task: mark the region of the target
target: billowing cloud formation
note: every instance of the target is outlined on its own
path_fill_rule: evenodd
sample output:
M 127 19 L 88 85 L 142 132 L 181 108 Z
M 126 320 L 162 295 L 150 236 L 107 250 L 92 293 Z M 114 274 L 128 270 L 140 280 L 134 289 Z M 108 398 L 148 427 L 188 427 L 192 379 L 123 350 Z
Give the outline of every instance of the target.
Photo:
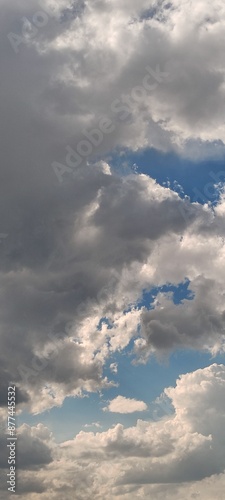
M 164 188 L 145 175 L 131 175 L 125 178 L 103 173 L 99 164 L 84 170 L 82 177 L 78 176 L 71 186 L 71 199 L 67 190 L 61 206 L 62 220 L 60 224 L 49 223 L 49 230 L 40 232 L 41 236 L 38 243 L 32 229 L 27 233 L 26 221 L 21 229 L 22 250 L 11 260 L 14 242 L 9 240 L 7 250 L 2 260 L 1 301 L 1 353 L 2 359 L 1 368 L 5 377 L 16 382 L 29 406 L 35 413 L 61 403 L 67 395 L 80 395 L 82 390 L 95 391 L 102 387 L 108 387 L 114 383 L 103 376 L 104 363 L 112 353 L 125 347 L 135 338 L 135 349 L 143 360 L 153 352 L 169 351 L 178 347 L 191 347 L 216 351 L 223 348 L 224 329 L 223 276 L 221 268 L 224 252 L 224 223 L 221 211 L 224 204 L 223 197 L 215 210 L 182 199 L 168 188 Z M 186 277 L 190 279 L 190 288 L 195 294 L 194 299 L 176 306 L 168 299 L 157 297 L 154 310 L 147 311 L 135 305 L 145 288 L 170 282 L 177 284 Z M 89 193 L 87 197 L 74 198 L 72 190 L 79 192 Z M 107 317 L 111 327 L 104 323 L 98 327 L 102 317 Z M 48 243 L 43 256 L 42 247 L 47 236 Z M 10 356 L 13 343 L 15 351 L 14 358 Z M 28 248 L 34 261 L 29 261 Z M 58 211 L 56 198 L 54 204 L 54 210 Z M 7 271 L 11 263 L 12 271 Z M 5 363 L 8 358 L 7 369 Z
M 119 146 L 136 149 L 148 145 L 167 151 L 186 140 L 201 140 L 207 154 L 207 141 L 223 140 L 224 126 L 222 109 L 224 58 L 219 33 L 223 24 L 224 7 L 218 0 L 209 21 L 207 4 L 196 2 L 190 24 L 184 23 L 190 2 L 128 2 L 68 2 L 43 1 L 39 4 L 24 2 L 12 6 L 3 0 L 1 19 L 1 50 L 4 70 L 1 82 L 3 123 L 1 136 L 2 168 L 0 228 L 8 237 L 1 245 L 0 328 L 2 393 L 9 378 L 16 382 L 23 402 L 36 412 L 62 403 L 66 395 L 80 395 L 82 390 L 93 391 L 109 386 L 110 381 L 103 377 L 103 365 L 112 352 L 125 348 L 137 334 L 137 327 L 141 326 L 140 338 L 136 339 L 135 348 L 144 360 L 153 352 L 169 350 L 182 346 L 209 349 L 214 352 L 223 347 L 223 273 L 220 268 L 224 257 L 224 224 L 223 217 L 224 199 L 215 211 L 190 203 L 143 175 L 132 175 L 122 179 L 111 171 L 106 162 L 94 162 L 95 154 L 102 155 Z M 177 307 L 169 300 L 153 311 L 127 310 L 142 295 L 142 289 L 170 282 L 176 284 L 187 278 L 191 280 L 190 288 L 196 287 L 194 303 Z M 67 169 L 60 185 L 52 167 L 53 162 L 62 163 Z M 98 328 L 99 321 L 107 315 L 113 328 Z M 84 140 L 92 141 L 92 153 L 81 155 L 85 149 Z M 99 122 L 107 116 L 115 127 L 105 123 L 100 135 Z M 208 285 L 206 313 L 203 299 Z M 79 153 L 84 159 L 74 168 Z M 147 96 L 139 99 L 144 87 Z M 165 325 L 165 317 L 168 313 L 169 323 Z
M 121 396 L 117 396 L 117 397 L 110 401 L 107 407 L 104 407 L 103 410 L 113 412 L 125 414 L 128 413 L 132 413 L 138 411 L 143 411 L 147 409 L 147 405 L 143 401 L 139 401 L 134 399 L 128 398 Z
M 149 311 L 144 308 L 141 316 L 143 337 L 145 339 L 142 344 L 138 341 L 135 343 L 140 346 L 140 351 L 149 349 L 162 351 L 172 350 L 177 347 L 182 347 L 201 349 L 206 345 L 211 346 L 212 351 L 217 348 L 224 339 L 225 319 L 225 312 L 223 300 L 224 294 L 222 286 L 212 280 L 200 276 L 192 281 L 191 288 L 195 295 L 193 300 L 186 299 L 178 307 L 174 304 L 170 295 L 166 294 L 159 294 L 156 298 L 156 307 Z
M 145 495 L 149 498 L 155 493 L 157 499 L 162 499 L 165 491 L 168 499 L 178 499 L 182 490 L 184 498 L 203 498 L 210 499 L 211 488 L 217 478 L 219 483 L 224 484 L 223 473 L 225 467 L 224 434 L 225 405 L 223 396 L 225 387 L 225 366 L 214 364 L 208 367 L 180 376 L 176 386 L 165 389 L 165 395 L 171 398 L 175 414 L 155 422 L 138 420 L 136 426 L 127 428 L 120 424 L 104 432 L 81 432 L 72 440 L 56 445 L 51 440 L 51 436 L 44 427 L 26 429 L 26 434 L 42 440 L 52 451 L 55 460 L 36 474 L 36 484 L 31 489 L 31 500 L 36 499 L 37 486 L 41 481 L 44 489 L 43 499 L 59 498 L 61 492 L 66 500 L 74 490 L 78 498 L 91 498 L 128 498 L 130 494 L 135 499 Z M 26 488 L 31 480 L 28 464 L 21 474 Z M 25 494 L 21 491 L 21 499 L 25 498 Z M 210 489 L 207 493 L 207 483 Z
M 87 1 L 48 0 L 12 3 L 2 0 L 0 24 L 1 80 L 1 135 L 0 234 L 7 234 L 0 247 L 0 405 L 4 414 L 8 381 L 17 384 L 18 407 L 37 413 L 63 403 L 65 397 L 82 395 L 83 391 L 92 392 L 115 385 L 115 364 L 108 379 L 104 374 L 105 366 L 113 354 L 131 345 L 140 361 L 146 362 L 149 356 L 166 354 L 177 348 L 192 348 L 212 352 L 224 351 L 224 273 L 225 199 L 223 189 L 217 207 L 206 207 L 182 198 L 167 188 L 163 188 L 147 176 L 132 174 L 122 178 L 111 169 L 109 155 L 117 148 L 137 149 L 150 147 L 196 157 L 224 155 L 224 50 L 223 37 L 225 9 L 222 0 L 192 2 L 188 0 L 156 1 Z M 127 469 L 117 464 L 118 478 L 112 494 L 134 497 L 137 486 L 130 483 L 136 478 L 157 483 L 191 481 L 222 473 L 225 459 L 214 428 L 203 430 L 191 425 L 189 416 L 183 421 L 176 404 L 176 420 L 154 424 L 155 436 L 147 425 L 138 423 L 129 436 L 121 425 L 97 436 L 91 435 L 92 456 L 102 457 L 126 456 L 132 461 Z M 51 439 L 26 428 L 22 431 L 20 463 L 22 468 L 41 469 L 34 481 L 33 470 L 22 471 L 21 495 L 45 496 L 72 497 L 64 485 L 72 482 L 68 459 L 61 458 L 63 448 L 73 455 L 73 442 L 61 447 L 57 459 Z M 75 495 L 86 500 L 87 496 L 105 498 L 111 494 L 111 485 L 97 493 L 95 462 L 79 463 L 80 458 L 72 468 L 80 482 L 73 485 Z M 143 290 L 169 283 L 176 285 L 187 278 L 195 298 L 176 305 L 168 294 L 158 293 L 151 309 L 138 307 Z M 146 458 L 146 452 L 155 459 L 142 468 L 133 457 Z M 107 461 L 101 464 L 102 483 L 109 479 Z M 80 456 L 83 460 L 87 436 L 80 435 Z M 141 489 L 141 494 L 157 497 L 157 491 Z M 163 475 L 159 478 L 157 461 L 162 460 Z M 60 480 L 57 465 L 63 467 L 64 476 Z M 31 448 L 36 450 L 36 459 L 31 458 Z M 43 470 L 44 466 L 48 467 L 48 478 Z M 0 458 L 4 466 L 5 455 Z
M 17 383 L 24 401 L 36 412 L 61 403 L 66 395 L 80 395 L 82 390 L 93 391 L 114 383 L 102 376 L 105 360 L 114 352 L 127 346 L 132 338 L 136 338 L 135 349 L 144 360 L 152 352 L 168 351 L 181 346 L 207 349 L 213 352 L 223 348 L 224 329 L 223 272 L 220 267 L 224 257 L 224 224 L 223 215 L 224 199 L 222 194 L 218 207 L 214 209 L 184 200 L 168 188 L 164 188 L 145 175 L 130 175 L 124 178 L 103 173 L 100 165 L 86 167 L 67 190 L 57 191 L 58 195 L 46 209 L 49 217 L 37 238 L 35 221 L 39 218 L 39 207 L 33 212 L 34 224 L 32 229 L 25 219 L 20 230 L 21 248 L 16 251 L 17 239 L 9 240 L 1 262 L 1 348 L 3 379 L 11 379 Z M 195 298 L 175 307 L 170 298 L 158 295 L 154 309 L 149 311 L 135 306 L 144 289 L 170 282 L 175 284 L 183 281 L 186 276 L 190 279 L 190 286 Z M 111 327 L 103 323 L 99 330 L 98 326 L 102 317 L 107 317 Z M 13 360 L 10 354 L 13 344 L 15 349 Z M 54 223 L 53 212 L 58 214 Z M 58 208 L 59 197 L 62 203 Z M 47 240 L 49 244 L 43 249 Z
M 1 89 L 4 93 L 3 112 L 7 108 L 2 144 L 6 155 L 8 172 L 19 159 L 26 173 L 22 175 L 18 167 L 15 174 L 24 184 L 24 177 L 29 177 L 29 169 L 34 170 L 35 180 L 40 182 L 40 175 L 54 182 L 54 171 L 46 172 L 53 161 L 65 162 L 66 144 L 76 148 L 79 141 L 87 139 L 83 132 L 98 127 L 102 115 L 113 120 L 114 128 L 112 132 L 104 135 L 104 139 L 97 148 L 93 147 L 92 155 L 110 151 L 118 146 L 133 148 L 152 146 L 167 150 L 188 142 L 187 154 L 208 154 L 223 150 L 224 132 L 224 66 L 222 33 L 225 13 L 223 1 L 217 0 L 213 3 L 197 1 L 194 5 L 189 1 L 162 2 L 142 0 L 138 3 L 112 1 L 78 2 L 44 0 L 40 3 L 23 1 L 12 6 L 2 0 L 1 33 L 1 49 L 3 53 L 4 73 Z M 47 13 L 47 19 L 42 21 L 43 27 L 33 26 L 33 34 L 29 32 L 29 22 L 38 23 L 35 15 L 42 9 Z M 168 73 L 168 78 L 152 77 L 144 81 L 148 73 L 147 66 L 154 71 L 159 66 L 161 72 Z M 8 143 L 15 135 L 14 153 Z M 15 43 L 9 33 L 15 33 L 20 39 Z M 26 144 L 26 150 L 21 147 L 21 143 Z M 26 112 L 29 106 L 29 118 Z

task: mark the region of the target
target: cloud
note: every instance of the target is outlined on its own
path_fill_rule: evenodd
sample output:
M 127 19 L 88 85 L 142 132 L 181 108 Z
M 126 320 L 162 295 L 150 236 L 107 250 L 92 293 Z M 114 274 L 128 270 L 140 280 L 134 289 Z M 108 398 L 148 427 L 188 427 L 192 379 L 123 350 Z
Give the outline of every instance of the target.
M 93 427 L 100 428 L 102 427 L 99 422 L 94 422 L 90 424 L 84 424 L 83 428 L 84 426 L 84 428 Z
M 21 404 L 34 412 L 40 412 L 55 405 L 61 405 L 66 396 L 81 396 L 83 391 L 92 392 L 118 383 L 103 376 L 103 370 L 106 362 L 114 352 L 122 350 L 134 339 L 137 356 L 146 359 L 152 353 L 169 352 L 173 349 L 192 346 L 198 349 L 207 349 L 213 352 L 223 349 L 223 326 L 224 320 L 223 297 L 223 273 L 220 267 L 224 257 L 224 222 L 221 213 L 224 201 L 222 192 L 218 208 L 214 209 L 184 200 L 168 188 L 163 188 L 146 175 L 130 175 L 125 178 L 103 173 L 99 164 L 96 169 L 88 166 L 81 177 L 77 177 L 70 194 L 62 190 L 62 205 L 58 208 L 58 196 L 52 200 L 53 206 L 45 207 L 48 213 L 60 213 L 53 224 L 51 215 L 46 227 L 40 229 L 39 247 L 35 235 L 25 219 L 22 224 L 21 233 L 23 251 L 12 256 L 14 241 L 9 240 L 7 252 L 1 262 L 1 348 L 3 380 L 14 380 L 22 394 Z M 190 288 L 194 293 L 194 299 L 175 306 L 168 296 L 158 295 L 153 310 L 148 311 L 136 305 L 144 289 L 162 285 L 168 282 L 175 284 L 183 281 L 186 276 L 190 279 Z M 99 322 L 106 316 L 110 325 L 104 324 L 98 329 Z M 48 245 L 42 253 L 43 242 L 48 240 Z M 12 343 L 14 347 L 14 359 L 10 356 Z M 5 359 L 9 360 L 6 367 Z
M 165 151 L 186 140 L 200 141 L 223 140 L 223 116 L 221 103 L 223 98 L 223 51 L 219 35 L 225 10 L 219 1 L 209 24 L 204 15 L 205 7 L 200 11 L 195 5 L 191 23 L 186 27 L 183 20 L 188 10 L 189 2 L 166 4 L 151 3 L 151 13 L 146 13 L 150 3 L 143 0 L 139 3 L 99 2 L 73 5 L 65 1 L 12 5 L 2 1 L 1 51 L 4 70 L 1 85 L 4 120 L 1 137 L 2 171 L 0 225 L 2 234 L 9 234 L 1 249 L 0 325 L 1 329 L 1 381 L 13 378 L 21 392 L 21 406 L 36 412 L 61 404 L 66 396 L 80 395 L 83 390 L 95 391 L 115 382 L 103 378 L 104 363 L 114 351 L 125 348 L 135 336 L 140 322 L 147 352 L 191 344 L 191 333 L 178 317 L 184 309 L 166 306 L 173 325 L 165 332 L 163 313 L 133 310 L 124 314 L 124 310 L 139 299 L 143 289 L 169 282 L 176 284 L 188 276 L 192 282 L 200 275 L 215 284 L 215 294 L 221 288 L 218 262 L 224 261 L 221 240 L 224 235 L 223 217 L 218 213 L 181 199 L 169 189 L 158 186 L 153 179 L 143 175 L 130 175 L 122 179 L 111 170 L 110 160 L 95 163 L 95 155 L 105 157 L 117 147 L 139 148 L 153 146 Z M 65 163 L 68 158 L 68 147 L 75 149 L 80 140 L 84 140 L 83 130 L 96 128 L 102 115 L 109 117 L 116 124 L 114 132 L 105 135 L 104 140 L 68 179 L 59 184 L 51 165 L 55 161 Z M 154 88 L 143 101 L 132 98 L 129 117 L 121 120 L 122 110 L 114 114 L 110 105 L 118 99 L 120 104 L 138 85 L 142 85 L 148 67 L 171 74 L 168 80 L 158 81 L 153 77 Z M 40 8 L 48 13 L 48 23 L 33 36 L 26 35 L 16 54 L 7 35 L 12 32 L 23 37 L 23 15 L 31 22 Z M 212 341 L 208 346 L 212 326 L 209 319 L 206 326 L 203 344 L 213 350 L 221 346 L 223 315 L 222 306 L 217 304 Z M 111 319 L 112 329 L 104 328 L 96 335 L 98 322 L 105 316 Z M 201 348 L 202 331 L 199 323 L 196 347 Z M 195 295 L 204 314 L 199 284 Z M 190 307 L 194 319 L 197 314 L 196 300 Z M 176 266 L 172 264 L 172 256 L 176 256 Z M 14 359 L 10 356 L 14 345 Z M 196 124 L 198 114 L 201 126 Z M 57 339 L 62 338 L 59 349 Z
M 207 477 L 222 473 L 225 467 L 224 436 L 221 432 L 225 417 L 223 400 L 221 396 L 224 389 L 225 379 L 225 366 L 214 364 L 208 367 L 181 376 L 177 381 L 176 386 L 165 389 L 164 394 L 171 398 L 175 411 L 174 415 L 167 416 L 156 422 L 139 420 L 136 426 L 126 429 L 120 423 L 103 433 L 79 433 L 75 439 L 62 445 L 63 453 L 72 458 L 78 457 L 98 459 L 104 464 L 106 460 L 111 460 L 116 457 L 118 467 L 116 475 L 114 486 L 119 484 L 121 488 L 120 493 L 123 497 L 123 487 L 132 483 L 142 489 L 144 484 L 183 483 L 193 483 L 203 480 Z M 108 481 L 110 486 L 112 480 L 109 475 Z M 143 457 L 141 460 L 134 457 Z M 126 457 L 126 461 L 121 457 Z M 87 441 L 89 445 L 87 450 Z
M 215 350 L 217 343 L 220 344 L 220 339 L 224 339 L 225 313 L 223 303 L 223 289 L 214 281 L 199 275 L 191 284 L 191 289 L 194 293 L 194 297 L 192 300 L 184 299 L 181 304 L 175 305 L 170 295 L 168 294 L 159 293 L 155 299 L 155 308 L 149 311 L 143 308 L 141 316 L 142 330 L 143 337 L 145 341 L 140 349 L 145 351 L 149 346 L 149 351 L 167 351 L 182 347 L 200 349 L 207 344 L 213 350 L 213 345 Z
M 2 122 L 1 137 L 0 235 L 8 235 L 0 245 L 0 393 L 1 415 L 5 412 L 7 383 L 13 381 L 18 387 L 18 409 L 38 413 L 62 404 L 66 397 L 102 390 L 116 385 L 113 355 L 129 346 L 135 350 L 138 360 L 146 362 L 149 356 L 167 354 L 179 348 L 192 348 L 213 353 L 224 352 L 224 192 L 221 191 L 218 206 L 213 208 L 194 203 L 159 185 L 146 175 L 132 174 L 122 178 L 113 170 L 110 154 L 125 148 L 134 151 L 147 147 L 196 158 L 220 157 L 224 155 L 224 50 L 223 37 L 225 8 L 220 0 L 213 3 L 198 1 L 193 5 L 189 0 L 161 2 L 143 0 L 79 2 L 44 0 L 30 3 L 26 0 L 13 4 L 2 0 L 0 30 L 2 71 L 1 82 Z M 137 456 L 148 460 L 148 454 L 158 459 L 157 466 L 151 460 L 142 470 L 139 464 L 129 463 L 128 469 L 119 462 L 115 468 L 118 479 L 117 487 L 105 464 L 101 465 L 101 499 L 116 493 L 132 497 L 136 494 L 132 480 L 171 482 L 201 480 L 212 473 L 221 474 L 225 459 L 215 429 L 201 418 L 206 434 L 196 424 L 191 427 L 194 411 L 190 401 L 189 416 L 184 425 L 178 405 L 175 420 L 148 425 L 138 423 L 130 438 L 120 425 L 96 437 L 87 433 L 78 438 L 81 457 L 87 454 L 87 437 L 91 442 L 93 456 L 125 457 L 135 461 Z M 66 496 L 66 484 L 71 480 L 69 467 L 73 469 L 72 484 L 76 496 L 95 498 L 96 464 L 72 464 L 65 458 L 62 481 L 59 477 L 52 441 L 25 427 L 21 437 L 21 465 L 24 491 L 48 496 L 52 487 L 60 499 Z M 175 286 L 187 277 L 195 297 L 176 306 L 167 294 L 158 294 L 151 310 L 137 306 L 144 290 L 170 283 Z M 103 117 L 111 120 L 113 127 L 75 168 L 71 148 L 75 151 L 87 135 L 93 139 Z M 60 185 L 52 167 L 54 161 L 68 167 Z M 37 15 L 41 9 L 47 13 L 46 23 L 41 27 Z M 111 364 L 110 380 L 103 375 L 106 362 Z M 108 323 L 98 329 L 101 318 L 107 318 Z M 74 454 L 73 443 L 64 447 Z M 169 73 L 168 78 L 159 78 L 159 73 Z M 50 479 L 43 479 L 45 466 Z M 33 481 L 33 468 L 40 482 Z M 213 376 L 219 385 L 217 368 Z M 144 81 L 153 87 L 147 92 Z M 74 472 L 80 483 L 74 485 Z M 209 383 L 207 372 L 201 373 Z M 103 486 L 106 477 L 108 490 Z
M 41 423 L 32 428 L 25 424 L 18 428 L 18 443 L 16 443 L 16 462 L 19 470 L 37 470 L 41 469 L 53 461 L 52 454 L 52 450 L 48 443 L 51 442 L 51 434 L 48 429 Z M 8 469 L 8 464 L 9 450 L 7 447 L 8 442 L 5 435 L 1 435 L 0 439 L 1 439 L 0 467 L 4 469 Z
M 139 401 L 135 399 L 128 398 L 121 396 L 117 396 L 117 397 L 110 401 L 108 405 L 108 406 L 103 408 L 103 411 L 107 411 L 117 413 L 122 413 L 122 414 L 138 412 L 147 410 L 147 405 L 143 401 Z
M 110 369 L 112 373 L 117 373 L 118 369 L 118 364 L 116 363 L 111 363 L 110 365 Z
M 101 432 L 80 432 L 71 440 L 56 444 L 44 425 L 26 429 L 26 436 L 32 435 L 34 439 L 38 437 L 51 451 L 53 461 L 36 471 L 36 481 L 32 491 L 31 470 L 21 470 L 20 479 L 25 489 L 29 487 L 30 495 L 33 500 L 40 480 L 43 486 L 43 498 L 68 498 L 73 490 L 77 497 L 82 498 L 89 496 L 97 500 L 99 497 L 108 499 L 121 497 L 127 499 L 131 494 L 134 499 L 155 494 L 155 498 L 160 499 L 165 495 L 169 500 L 183 498 L 187 499 L 200 498 L 205 494 L 205 498 L 210 500 L 214 488 L 214 498 L 218 498 L 224 484 L 225 455 L 224 450 L 224 432 L 225 406 L 223 397 L 225 381 L 225 365 L 213 364 L 205 368 L 180 376 L 174 387 L 169 387 L 164 390 L 163 395 L 170 398 L 175 411 L 173 415 L 165 416 L 158 421 L 140 420 L 132 427 L 126 428 L 118 423 L 113 427 Z
M 67 395 L 80 395 L 82 390 L 94 391 L 102 387 L 109 387 L 112 383 L 102 376 L 104 363 L 111 351 L 125 347 L 136 333 L 141 311 L 134 309 L 124 314 L 123 309 L 138 298 L 146 281 L 142 278 L 130 287 L 133 271 L 140 274 L 144 262 L 151 254 L 161 238 L 173 234 L 178 235 L 191 225 L 193 220 L 207 221 L 211 214 L 199 206 L 193 208 L 190 203 L 180 199 L 176 193 L 159 186 L 147 176 L 131 176 L 122 180 L 117 176 L 104 174 L 100 169 L 88 168 L 73 186 L 78 195 L 62 191 L 62 206 L 58 206 L 58 196 L 54 197 L 46 210 L 50 217 L 45 226 L 40 228 L 40 235 L 36 238 L 37 221 L 40 215 L 36 210 L 33 223 L 22 219 L 21 235 L 21 251 L 16 251 L 17 240 L 9 240 L 7 252 L 1 262 L 2 276 L 0 293 L 2 306 L 1 323 L 2 369 L 6 377 L 11 377 L 28 396 L 30 408 L 36 413 L 54 405 L 60 405 Z M 96 335 L 98 323 L 103 316 L 110 316 L 113 326 L 112 331 L 105 327 Z M 12 341 L 15 349 L 14 359 L 10 362 Z M 130 222 L 131 210 L 140 214 Z M 186 221 L 180 208 L 191 215 Z M 111 347 L 106 340 L 112 338 Z M 9 364 L 5 367 L 5 359 L 9 359 Z M 58 215 L 53 223 L 53 213 Z M 8 327 L 12 337 L 8 338 Z M 147 225 L 142 221 L 149 220 Z M 42 394 L 41 400 L 37 392 Z

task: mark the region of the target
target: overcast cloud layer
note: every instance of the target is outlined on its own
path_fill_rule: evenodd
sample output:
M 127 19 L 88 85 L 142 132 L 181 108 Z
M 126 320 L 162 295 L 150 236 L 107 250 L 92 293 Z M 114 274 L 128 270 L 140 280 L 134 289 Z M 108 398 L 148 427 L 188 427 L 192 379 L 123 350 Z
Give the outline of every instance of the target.
M 7 385 L 11 382 L 17 385 L 17 407 L 35 414 L 62 404 L 67 396 L 77 396 L 115 386 L 117 365 L 111 364 L 111 377 L 104 376 L 104 367 L 114 353 L 121 352 L 129 345 L 137 363 L 147 363 L 154 355 L 160 360 L 178 349 L 191 349 L 212 354 L 223 353 L 225 344 L 224 268 L 225 246 L 225 190 L 220 184 L 218 204 L 214 207 L 191 202 L 147 176 L 131 172 L 122 177 L 112 169 L 111 153 L 124 148 L 134 151 L 149 147 L 191 158 L 218 158 L 224 155 L 225 130 L 224 115 L 224 37 L 225 9 L 224 2 L 177 0 L 171 2 L 139 0 L 51 1 L 13 3 L 0 0 L 1 104 L 1 162 L 0 233 L 5 236 L 0 240 L 0 411 L 4 428 Z M 36 427 L 22 426 L 18 462 L 20 468 L 18 492 L 21 498 L 67 500 L 74 489 L 77 499 L 184 498 L 220 499 L 224 487 L 224 365 L 213 364 L 207 368 L 182 376 L 175 388 L 165 388 L 165 393 L 172 401 L 175 414 L 156 423 L 138 419 L 136 427 L 128 429 L 119 424 L 105 432 L 81 432 L 70 441 L 57 445 L 49 430 L 41 423 Z M 139 305 L 144 290 L 170 283 L 176 286 L 188 279 L 191 299 L 175 305 L 171 294 L 158 292 L 151 308 Z M 148 410 L 145 401 L 123 397 L 118 386 L 118 395 L 107 404 L 104 411 L 123 414 Z M 3 445 L 0 460 L 4 478 L 6 462 Z M 107 318 L 108 324 L 99 325 L 102 318 Z

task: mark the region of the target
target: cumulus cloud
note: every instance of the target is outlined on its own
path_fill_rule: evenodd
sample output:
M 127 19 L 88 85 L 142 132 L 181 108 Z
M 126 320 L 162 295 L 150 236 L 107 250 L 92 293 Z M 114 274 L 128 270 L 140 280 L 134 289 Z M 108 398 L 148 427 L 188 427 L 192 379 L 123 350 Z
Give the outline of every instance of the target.
M 147 406 L 145 402 L 136 400 L 137 399 L 128 398 L 121 396 L 117 396 L 117 397 L 110 401 L 108 405 L 109 406 L 104 407 L 102 411 L 108 411 L 116 413 L 123 413 L 123 414 L 136 412 L 143 411 L 147 410 Z
M 175 387 L 166 388 L 163 394 L 170 398 L 175 411 L 173 415 L 165 416 L 158 421 L 140 420 L 132 427 L 126 428 L 119 423 L 104 432 L 79 432 L 74 439 L 56 445 L 47 429 L 41 426 L 26 429 L 26 435 L 33 435 L 32 439 L 38 438 L 50 448 L 53 458 L 52 462 L 37 470 L 36 483 L 32 486 L 29 465 L 21 472 L 25 490 L 29 488 L 31 499 L 35 499 L 39 481 L 43 481 L 43 499 L 61 497 L 67 499 L 74 490 L 78 498 L 91 497 L 95 499 L 102 498 L 129 498 L 129 493 L 135 499 L 145 495 L 150 498 L 154 493 L 159 500 L 166 494 L 168 499 L 179 499 L 181 492 L 184 499 L 198 498 L 202 498 L 205 492 L 208 500 L 214 487 L 216 487 L 214 498 L 218 498 L 224 483 L 225 456 L 224 449 L 224 428 L 225 408 L 223 395 L 225 382 L 225 366 L 214 364 L 205 368 L 180 376 Z M 25 493 L 21 492 L 21 498 L 25 498 Z
M 223 299 L 224 295 L 223 288 L 219 284 L 212 280 L 200 276 L 191 282 L 191 289 L 194 293 L 193 300 L 186 299 L 179 305 L 175 305 L 170 294 L 158 294 L 155 299 L 155 308 L 149 311 L 143 308 L 141 316 L 143 341 L 141 345 L 139 341 L 135 342 L 138 350 L 138 344 L 145 353 L 149 347 L 149 352 L 160 351 L 169 351 L 181 347 L 200 349 L 204 349 L 206 345 L 213 351 L 220 347 L 223 349 L 225 326 L 225 313 Z
M 31 228 L 28 236 L 26 222 L 21 230 L 22 250 L 11 259 L 14 243 L 9 240 L 7 253 L 2 258 L 1 305 L 1 352 L 3 379 L 10 379 L 17 383 L 21 396 L 21 405 L 27 404 L 32 411 L 36 412 L 61 404 L 66 396 L 81 395 L 83 390 L 94 391 L 118 383 L 103 376 L 103 369 L 105 362 L 113 352 L 123 350 L 134 338 L 136 352 L 144 359 L 153 352 L 166 351 L 180 347 L 192 347 L 214 351 L 223 350 L 224 335 L 223 274 L 221 269 L 224 253 L 224 222 L 221 213 L 224 202 L 223 195 L 216 210 L 181 198 L 168 188 L 164 188 L 145 175 L 133 175 L 123 178 L 87 167 L 83 174 L 71 187 L 71 198 L 68 191 L 62 191 L 62 214 L 56 224 L 49 221 L 49 231 L 40 229 L 39 247 Z M 158 295 L 153 309 L 149 311 L 135 306 L 144 289 L 162 285 L 167 282 L 178 284 L 186 277 L 190 279 L 190 289 L 194 294 L 194 299 L 175 306 L 168 296 Z M 84 191 L 85 196 L 74 197 L 72 186 L 77 193 Z M 56 196 L 51 210 L 58 212 Z M 47 238 L 49 243 L 42 255 L 42 247 Z M 109 320 L 98 328 L 100 320 L 105 317 Z M 15 351 L 13 360 L 10 354 L 13 342 Z M 8 272 L 10 264 L 14 270 Z
M 34 412 L 61 403 L 66 395 L 79 395 L 82 389 L 90 391 L 109 386 L 110 382 L 102 376 L 104 361 L 111 351 L 125 347 L 136 333 L 140 312 L 134 308 L 124 315 L 123 310 L 129 303 L 137 299 L 143 284 L 143 279 L 127 292 L 133 270 L 140 274 L 143 263 L 153 251 L 159 240 L 167 234 L 179 234 L 191 225 L 196 218 L 200 222 L 210 220 L 211 214 L 199 206 L 193 208 L 190 203 L 180 199 L 176 193 L 161 187 L 146 176 L 133 176 L 123 179 L 90 168 L 74 185 L 75 191 L 91 189 L 88 197 L 75 197 L 71 186 L 70 207 L 68 211 L 68 191 L 62 191 L 63 201 L 58 222 L 53 224 L 49 221 L 49 232 L 41 228 L 38 245 L 36 235 L 29 231 L 25 220 L 21 232 L 23 252 L 18 251 L 12 261 L 14 242 L 10 242 L 2 261 L 1 301 L 2 305 L 1 322 L 2 369 L 8 378 L 7 371 L 11 373 L 10 378 L 17 382 L 26 393 Z M 113 328 L 109 330 L 105 325 L 99 332 L 97 326 L 102 316 L 111 316 Z M 130 224 L 130 210 L 138 214 Z M 41 253 L 47 236 L 50 245 Z M 15 353 L 13 361 L 10 355 L 13 342 Z M 191 216 L 184 219 L 181 208 Z M 56 211 L 58 200 L 57 196 L 53 204 Z M 42 394 L 41 402 L 34 387 Z M 147 225 L 143 223 L 144 218 L 150 221 Z M 11 338 L 7 333 L 10 324 Z M 10 360 L 6 369 L 5 363 L 6 359 Z M 10 264 L 13 270 L 7 273 Z M 111 337 L 111 345 L 106 341 Z M 29 261 L 31 255 L 34 262 Z
M 52 450 L 48 443 L 51 442 L 51 433 L 43 424 L 39 424 L 35 427 L 32 428 L 24 423 L 22 426 L 18 428 L 18 445 L 16 449 L 16 462 L 19 470 L 25 469 L 28 470 L 38 470 L 42 468 L 53 461 L 52 454 Z M 0 465 L 1 469 L 8 469 L 8 461 L 9 451 L 7 447 L 9 443 L 3 433 L 0 438 L 1 442 Z

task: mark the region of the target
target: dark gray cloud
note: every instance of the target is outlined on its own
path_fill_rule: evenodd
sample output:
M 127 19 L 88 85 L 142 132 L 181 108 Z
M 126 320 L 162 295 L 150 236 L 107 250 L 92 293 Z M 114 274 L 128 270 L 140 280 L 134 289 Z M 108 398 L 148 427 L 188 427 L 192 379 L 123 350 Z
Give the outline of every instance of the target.
M 2 370 L 1 374 L 0 395 L 0 407 L 6 407 L 8 404 L 8 395 L 9 379 L 7 375 Z M 19 388 L 16 388 L 15 395 L 15 401 L 16 405 L 18 405 L 22 403 L 27 403 L 29 400 L 29 395 L 23 390 Z M 5 380 L 2 379 L 5 378 Z
M 29 427 L 25 425 L 23 429 L 18 433 L 18 439 L 15 445 L 16 466 L 20 469 L 33 470 L 37 470 L 45 466 L 53 461 L 51 448 L 43 441 L 43 436 L 33 435 L 32 431 Z M 8 457 L 10 456 L 10 452 L 8 447 L 6 446 L 11 444 L 11 441 L 6 439 L 6 436 L 1 436 L 1 442 L 0 467 L 7 470 L 9 468 L 8 463 Z
M 190 284 L 190 288 L 195 294 L 192 300 L 184 299 L 181 304 L 175 305 L 170 296 L 160 294 L 156 299 L 157 305 L 155 309 L 149 310 L 143 309 L 141 316 L 142 333 L 146 343 L 143 348 L 140 348 L 140 355 L 142 350 L 151 352 L 151 349 L 164 352 L 180 348 L 187 348 L 200 349 L 205 342 L 212 345 L 218 341 L 219 337 L 223 336 L 225 325 L 225 310 L 222 303 L 223 299 L 223 292 L 215 281 L 200 276 Z

